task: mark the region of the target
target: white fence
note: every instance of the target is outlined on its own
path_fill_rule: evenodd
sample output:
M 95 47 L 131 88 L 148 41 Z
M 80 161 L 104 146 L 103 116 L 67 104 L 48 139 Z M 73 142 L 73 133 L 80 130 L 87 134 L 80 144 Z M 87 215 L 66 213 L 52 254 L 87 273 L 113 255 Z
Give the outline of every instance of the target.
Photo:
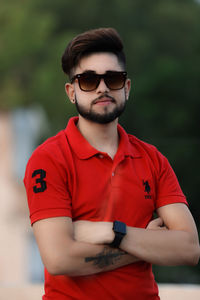
M 178 285 L 164 284 L 160 284 L 159 287 L 161 300 L 199 300 L 200 298 L 200 285 Z M 14 300 L 12 299 L 19 300 L 41 300 L 42 298 L 43 290 L 43 286 L 39 285 L 28 285 L 26 286 L 7 286 L 1 287 L 0 285 L 0 300 Z

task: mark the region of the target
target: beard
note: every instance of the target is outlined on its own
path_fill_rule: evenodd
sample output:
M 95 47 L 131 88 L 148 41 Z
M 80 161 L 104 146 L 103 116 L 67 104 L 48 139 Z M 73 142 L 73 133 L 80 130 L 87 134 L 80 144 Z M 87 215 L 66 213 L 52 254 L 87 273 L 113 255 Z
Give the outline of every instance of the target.
M 124 98 L 124 100 L 119 106 L 115 106 L 113 110 L 109 112 L 107 107 L 104 107 L 104 111 L 101 113 L 96 112 L 92 109 L 93 105 L 93 103 L 91 105 L 90 109 L 88 109 L 78 103 L 76 96 L 75 97 L 75 103 L 77 111 L 82 117 L 86 119 L 95 123 L 101 124 L 105 124 L 109 123 L 113 121 L 121 115 L 124 111 L 126 106 L 126 102 L 127 102 Z M 113 103 L 116 103 L 115 99 L 109 96 L 109 98 L 111 98 Z M 93 101 L 95 104 L 96 99 Z M 100 99 L 101 97 L 97 98 Z

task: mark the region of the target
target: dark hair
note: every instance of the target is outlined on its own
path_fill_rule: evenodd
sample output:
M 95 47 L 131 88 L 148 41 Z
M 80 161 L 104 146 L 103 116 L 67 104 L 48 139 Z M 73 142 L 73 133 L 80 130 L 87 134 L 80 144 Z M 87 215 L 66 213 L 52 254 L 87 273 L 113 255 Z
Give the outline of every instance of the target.
M 125 70 L 126 58 L 123 49 L 123 44 L 121 39 L 117 31 L 113 28 L 99 28 L 97 29 L 89 30 L 75 37 L 68 45 L 62 57 L 62 68 L 64 72 L 71 78 L 73 74 L 73 70 L 78 64 L 83 57 L 89 55 L 90 53 L 101 52 L 109 52 L 114 53 L 117 57 L 119 62 Z

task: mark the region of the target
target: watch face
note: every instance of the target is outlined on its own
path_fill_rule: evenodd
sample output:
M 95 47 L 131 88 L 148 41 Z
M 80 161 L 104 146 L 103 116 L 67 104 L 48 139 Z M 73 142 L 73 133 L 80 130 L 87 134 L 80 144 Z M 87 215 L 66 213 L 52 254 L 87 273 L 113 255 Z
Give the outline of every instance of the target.
M 113 228 L 115 232 L 120 233 L 125 235 L 126 233 L 126 224 L 122 222 L 118 221 L 114 221 L 114 225 Z

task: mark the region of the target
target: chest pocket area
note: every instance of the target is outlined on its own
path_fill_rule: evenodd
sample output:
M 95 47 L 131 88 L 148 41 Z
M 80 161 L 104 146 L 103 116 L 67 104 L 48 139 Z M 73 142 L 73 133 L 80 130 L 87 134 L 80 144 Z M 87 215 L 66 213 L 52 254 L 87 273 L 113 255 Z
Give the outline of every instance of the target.
M 156 185 L 153 174 L 147 167 L 142 165 L 142 159 L 136 160 L 129 162 L 127 167 L 127 161 L 121 164 L 116 170 L 115 175 L 112 180 L 111 184 L 113 188 L 113 197 L 114 195 L 113 203 L 117 203 L 116 207 L 116 211 L 119 217 L 123 217 L 124 220 L 129 220 L 129 226 L 144 227 L 148 224 L 152 217 L 153 213 L 155 209 L 156 193 Z

